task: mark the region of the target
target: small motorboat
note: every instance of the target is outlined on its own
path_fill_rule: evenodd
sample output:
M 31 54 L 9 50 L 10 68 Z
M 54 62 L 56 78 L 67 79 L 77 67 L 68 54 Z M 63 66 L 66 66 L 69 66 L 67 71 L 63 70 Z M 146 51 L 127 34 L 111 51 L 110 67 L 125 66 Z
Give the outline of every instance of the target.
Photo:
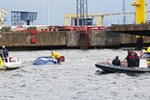
M 51 65 L 58 64 L 58 60 L 57 59 L 53 59 L 53 57 L 51 56 L 40 56 L 42 57 L 38 57 L 33 63 L 33 65 L 44 65 L 48 64 Z M 60 58 L 60 62 L 64 61 L 64 56 L 61 56 Z
M 22 62 L 17 58 L 13 57 L 9 57 L 8 56 L 7 61 L 5 59 L 1 60 L 3 59 L 0 59 L 0 70 L 10 70 L 17 69 L 21 67 L 22 67 Z
M 21 60 L 15 57 L 10 57 L 10 56 L 6 58 L 4 58 L 4 55 L 2 51 L 0 51 L 0 70 L 10 70 L 17 69 L 21 67 L 22 67 L 22 62 L 20 61 Z
M 140 73 L 144 73 L 149 72 L 150 74 L 150 68 L 148 67 L 127 67 L 123 65 L 119 66 L 116 66 L 112 64 L 108 63 L 101 62 L 97 62 L 95 65 L 96 67 L 102 70 L 107 73 L 117 73 L 115 72 L 122 73 L 126 73 L 133 74 Z
M 127 63 L 123 61 L 121 61 L 121 65 L 119 66 L 114 65 L 108 62 L 109 61 L 105 62 L 97 62 L 95 65 L 96 67 L 102 70 L 107 73 L 117 73 L 115 72 L 122 73 L 129 73 L 133 74 L 140 73 L 144 73 L 149 72 L 150 74 L 150 64 L 149 66 L 148 62 L 150 58 L 150 53 L 142 53 L 144 54 L 140 55 L 139 64 L 139 66 L 127 67 Z

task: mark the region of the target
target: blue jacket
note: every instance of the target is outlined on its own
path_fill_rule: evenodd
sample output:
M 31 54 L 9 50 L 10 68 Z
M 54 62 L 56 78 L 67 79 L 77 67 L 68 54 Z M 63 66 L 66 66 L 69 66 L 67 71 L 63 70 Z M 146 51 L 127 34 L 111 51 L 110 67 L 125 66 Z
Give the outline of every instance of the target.
M 6 48 L 2 48 L 2 53 L 3 51 L 4 58 L 8 57 L 8 50 Z

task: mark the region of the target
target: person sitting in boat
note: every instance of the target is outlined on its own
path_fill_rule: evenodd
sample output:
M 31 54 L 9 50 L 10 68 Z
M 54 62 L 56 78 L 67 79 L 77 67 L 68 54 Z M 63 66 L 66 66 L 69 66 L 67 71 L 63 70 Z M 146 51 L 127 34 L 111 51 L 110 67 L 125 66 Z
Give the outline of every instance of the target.
M 113 59 L 112 64 L 118 66 L 122 65 L 121 64 L 119 59 L 119 55 L 118 57 L 117 55 L 115 59 Z
M 51 53 L 53 57 L 53 59 L 57 59 L 59 64 L 60 62 L 60 54 L 56 52 L 52 51 Z
M 3 58 L 4 56 L 3 60 L 4 58 L 7 63 L 8 51 L 5 46 L 2 46 L 2 47 Z

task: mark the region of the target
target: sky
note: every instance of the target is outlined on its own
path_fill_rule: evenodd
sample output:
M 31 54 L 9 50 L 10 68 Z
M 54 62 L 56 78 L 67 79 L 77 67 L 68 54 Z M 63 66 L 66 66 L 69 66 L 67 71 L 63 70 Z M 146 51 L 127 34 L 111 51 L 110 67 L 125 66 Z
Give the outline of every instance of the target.
M 57 25 L 61 26 L 64 25 L 64 16 L 65 14 L 76 13 L 76 0 L 0 0 L 0 4 L 1 8 L 8 12 L 7 13 L 6 16 L 7 20 L 5 23 L 6 26 L 10 26 L 11 24 L 11 11 L 25 11 L 34 12 L 38 12 L 37 19 L 33 24 L 40 25 Z M 88 13 L 98 13 L 102 14 L 113 13 L 122 12 L 123 3 L 121 2 L 124 0 L 87 0 L 88 4 Z M 110 16 L 104 18 L 104 24 L 107 26 L 111 24 L 121 24 L 122 22 L 123 17 L 121 16 Z M 135 7 L 131 5 L 133 4 L 132 3 L 137 0 L 125 0 L 125 6 L 126 12 L 135 12 Z M 128 24 L 130 24 L 134 23 L 134 17 L 133 15 L 130 15 L 126 16 L 126 23 Z M 150 0 L 147 0 L 147 10 L 150 10 Z M 150 14 L 148 14 L 147 17 L 148 20 L 150 20 Z M 96 19 L 95 22 L 96 24 Z

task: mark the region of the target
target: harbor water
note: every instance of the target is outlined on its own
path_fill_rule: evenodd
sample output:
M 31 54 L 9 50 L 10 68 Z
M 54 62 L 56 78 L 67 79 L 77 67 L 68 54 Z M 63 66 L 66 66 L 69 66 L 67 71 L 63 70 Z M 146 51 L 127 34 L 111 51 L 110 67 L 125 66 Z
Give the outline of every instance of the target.
M 22 68 L 14 70 L 8 71 L 0 71 L 0 100 L 150 100 L 150 73 L 148 73 L 137 75 L 129 75 L 121 73 L 107 74 L 99 74 L 97 73 L 99 69 L 95 67 L 95 62 L 106 61 L 112 62 L 113 57 L 114 59 L 117 54 L 122 61 L 127 56 L 127 50 L 115 49 L 103 49 L 81 50 L 76 49 L 70 50 L 59 50 L 54 50 L 65 56 L 65 62 L 58 65 L 48 65 L 36 66 L 31 64 L 37 57 L 42 56 L 46 56 L 50 55 L 51 50 L 33 51 L 10 51 L 8 55 L 20 58 L 23 63 Z M 139 54 L 139 51 L 136 52 Z

